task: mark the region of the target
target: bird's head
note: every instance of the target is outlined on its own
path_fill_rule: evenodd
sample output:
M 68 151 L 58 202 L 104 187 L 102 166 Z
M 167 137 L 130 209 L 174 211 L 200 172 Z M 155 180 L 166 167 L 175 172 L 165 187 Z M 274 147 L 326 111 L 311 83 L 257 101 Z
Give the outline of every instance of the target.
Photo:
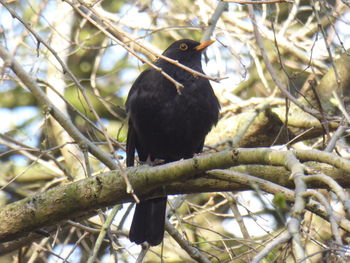
M 200 63 L 202 51 L 204 50 L 210 45 L 214 42 L 214 40 L 204 41 L 200 43 L 199 42 L 188 39 L 183 39 L 175 42 L 168 47 L 163 53 L 163 55 L 175 60 L 176 60 L 183 64 L 189 64 L 185 62 L 195 62 L 199 61 L 199 63 Z

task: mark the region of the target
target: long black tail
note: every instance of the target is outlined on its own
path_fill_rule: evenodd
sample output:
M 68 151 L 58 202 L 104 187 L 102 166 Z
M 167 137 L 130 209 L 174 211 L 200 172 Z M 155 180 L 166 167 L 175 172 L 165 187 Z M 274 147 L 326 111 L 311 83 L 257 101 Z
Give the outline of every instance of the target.
M 142 201 L 136 205 L 136 207 L 134 215 L 129 234 L 130 241 L 140 244 L 146 241 L 152 246 L 156 246 L 162 242 L 164 234 L 165 215 L 166 209 L 167 197 L 158 198 Z

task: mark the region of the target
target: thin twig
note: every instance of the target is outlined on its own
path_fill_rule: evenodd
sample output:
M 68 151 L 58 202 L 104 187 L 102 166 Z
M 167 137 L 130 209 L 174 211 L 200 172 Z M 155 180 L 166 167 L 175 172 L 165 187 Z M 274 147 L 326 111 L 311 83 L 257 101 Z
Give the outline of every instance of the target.
M 71 121 L 52 104 L 30 76 L 24 71 L 19 63 L 0 45 L 0 55 L 3 59 L 11 68 L 17 75 L 22 82 L 31 90 L 33 94 L 44 107 L 56 114 L 56 116 L 52 116 L 65 128 L 63 123 L 69 124 L 69 131 L 67 131 L 75 140 L 79 137 L 79 141 L 83 141 L 89 146 L 89 150 L 108 167 L 112 169 L 116 169 L 117 167 L 111 158 L 101 151 L 95 146 L 93 146 L 86 137 L 81 134 Z M 21 18 L 18 14 L 8 7 L 4 0 L 0 0 L 0 2 L 8 11 L 11 15 L 21 22 L 26 29 L 35 37 L 38 42 L 38 46 L 41 43 L 49 50 L 62 67 L 64 72 L 68 75 L 79 88 L 83 95 L 85 94 L 85 90 L 81 85 L 79 81 L 58 55 L 56 51 L 54 50 Z M 91 103 L 87 96 L 84 96 L 92 111 L 94 111 Z M 74 136 L 70 134 L 74 132 Z M 94 154 L 99 154 L 97 156 Z M 102 157 L 103 161 L 100 158 Z
M 22 79 L 14 69 L 13 67 L 13 63 L 10 63 L 11 69 L 15 71 L 17 75 L 26 86 L 26 83 L 36 90 L 35 94 L 31 89 L 33 94 L 40 102 L 45 105 L 44 110 L 53 114 L 54 112 L 57 116 L 53 116 L 63 128 L 67 129 L 62 122 L 68 124 L 70 131 L 66 130 L 69 135 L 73 138 L 81 143 L 81 145 L 86 145 L 90 152 L 94 155 L 108 167 L 113 170 L 120 168 L 121 171 L 125 170 L 121 164 L 118 158 L 115 158 L 117 165 L 115 163 L 112 158 L 111 158 L 88 140 L 60 110 L 56 107 L 54 105 L 40 89 L 35 88 L 37 85 L 21 67 L 20 64 L 16 63 L 18 65 L 17 69 L 22 72 Z M 59 63 L 63 69 L 65 73 L 67 73 L 79 89 L 83 95 L 85 100 L 96 119 L 102 128 L 102 131 L 105 135 L 111 153 L 114 153 L 113 148 L 106 130 L 84 89 L 78 80 L 75 76 L 58 55 L 56 51 L 54 50 L 34 31 L 31 28 L 18 14 L 8 7 L 4 1 L 0 0 L 0 3 L 7 9 L 10 14 L 21 22 L 33 35 L 37 39 L 38 43 L 41 43 L 49 50 Z M 134 192 L 131 184 L 125 174 L 125 171 L 122 175 L 127 186 L 127 192 L 133 196 L 136 202 L 140 201 Z M 11 61 L 12 57 L 8 54 L 7 59 L 3 57 L 4 61 Z M 26 82 L 22 81 L 25 74 L 28 77 Z M 43 103 L 39 100 L 44 99 Z M 74 131 L 74 135 L 70 133 Z M 5 49 L 2 50 L 7 53 Z M 78 136 L 80 140 L 77 140 Z
M 222 2 L 218 2 L 217 6 L 213 14 L 210 18 L 208 22 L 208 26 L 203 35 L 202 36 L 201 41 L 205 41 L 210 40 L 211 37 L 216 27 L 216 25 L 223 12 L 227 10 L 228 8 L 228 3 L 221 1 Z
M 9 53 L 4 47 L 0 46 L 0 57 L 3 59 L 5 66 L 10 67 L 17 76 L 22 82 L 32 93 L 36 98 L 41 106 L 55 118 L 70 135 L 77 143 L 81 144 L 86 144 L 92 154 L 103 163 L 112 170 L 117 169 L 116 165 L 112 158 L 109 155 L 102 151 L 80 132 L 70 119 L 66 117 L 63 113 L 56 108 L 37 84 L 22 67 Z
M 262 262 L 265 257 L 275 248 L 279 246 L 284 243 L 288 242 L 291 238 L 291 234 L 287 231 L 274 239 L 269 243 L 267 244 L 263 250 L 262 250 L 255 256 L 251 262 L 252 263 L 258 263 Z
M 169 235 L 171 235 L 176 241 L 189 255 L 192 259 L 196 260 L 196 262 L 206 263 L 210 263 L 211 261 L 202 254 L 198 249 L 193 246 L 186 240 L 185 240 L 172 224 L 167 220 L 166 220 L 165 224 L 165 228 Z
M 19 152 L 33 161 L 36 161 L 41 165 L 45 167 L 53 172 L 59 176 L 66 175 L 68 179 L 72 180 L 73 178 L 69 172 L 65 168 L 61 163 L 56 160 L 56 158 L 46 151 L 42 151 L 39 149 L 29 146 L 17 141 L 14 139 L 6 135 L 0 133 L 0 144 L 1 144 L 5 145 L 14 150 Z M 47 158 L 54 162 L 57 167 L 54 166 L 47 161 L 41 158 L 43 157 Z M 33 152 L 37 155 L 35 156 L 28 152 Z M 37 158 L 40 157 L 39 159 Z
M 63 261 L 67 261 L 68 263 L 68 258 L 72 255 L 75 250 L 85 238 L 85 237 L 89 235 L 89 232 L 84 232 L 74 244 L 73 246 L 63 260 Z
M 142 263 L 144 262 L 144 258 L 149 250 L 150 246 L 146 243 L 142 243 L 141 245 L 142 249 L 135 262 L 136 263 Z
M 118 114 L 115 113 L 110 104 L 111 103 L 106 102 L 106 101 L 100 93 L 99 89 L 97 87 L 96 79 L 98 70 L 100 66 L 105 49 L 101 48 L 102 49 L 99 49 L 95 59 L 93 63 L 93 66 L 91 71 L 90 80 L 91 87 L 94 93 L 99 100 L 109 113 L 117 119 L 119 119 L 123 121 Z M 106 46 L 108 43 L 108 38 L 105 38 L 102 43 L 101 46 Z
M 300 0 L 294 0 L 293 3 L 292 8 L 289 13 L 288 17 L 284 22 L 281 28 L 278 33 L 281 36 L 283 36 L 290 25 L 290 24 L 296 20 L 296 17 L 298 13 L 300 2 Z M 277 19 L 277 16 L 276 17 Z
M 301 234 L 300 236 L 301 228 L 301 222 L 303 217 L 305 205 L 306 202 L 304 196 L 303 196 L 307 189 L 304 179 L 304 168 L 298 159 L 294 155 L 289 153 L 285 157 L 285 164 L 286 168 L 290 170 L 291 174 L 290 178 L 292 178 L 294 182 L 295 188 L 295 202 L 291 210 L 290 218 L 287 225 L 288 227 L 288 231 L 292 237 L 293 249 L 293 253 L 295 257 L 298 262 L 303 262 L 301 261 L 305 256 L 305 252 L 304 247 L 301 242 Z
M 238 208 L 236 199 L 235 198 L 232 193 L 225 193 L 225 196 L 228 201 L 228 203 L 233 214 L 239 226 L 244 239 L 246 240 L 250 240 L 252 239 L 249 234 L 247 227 L 245 226 L 243 218 Z
M 114 218 L 121 207 L 121 205 L 117 205 L 113 207 L 113 208 L 110 212 L 106 220 L 102 226 L 101 229 L 100 233 L 94 245 L 94 247 L 90 256 L 87 262 L 88 263 L 94 263 L 97 256 L 102 245 L 104 239 L 107 234 L 111 225 L 113 222 Z
M 101 232 L 101 229 L 94 228 L 84 225 L 80 223 L 75 222 L 71 220 L 67 220 L 66 222 L 71 225 L 84 231 L 87 232 L 94 234 L 97 234 Z M 128 235 L 129 234 L 125 231 L 117 230 L 109 230 L 111 234 L 119 236 L 122 236 L 127 237 Z
M 240 127 L 235 136 L 232 140 L 231 142 L 231 146 L 232 148 L 237 147 L 240 141 L 254 122 L 260 113 L 268 109 L 269 108 L 269 104 L 264 103 L 260 105 L 259 105 L 251 112 L 249 114 L 245 120 L 244 124 L 241 126 Z
M 338 245 L 343 245 L 340 235 L 339 231 L 339 227 L 336 220 L 334 216 L 334 214 L 328 200 L 319 192 L 315 190 L 311 189 L 310 189 L 305 192 L 304 196 L 307 197 L 311 196 L 316 198 L 325 208 L 328 214 L 329 221 L 331 225 L 331 227 L 332 233 Z
M 324 118 L 323 117 L 319 112 L 309 108 L 304 105 L 288 92 L 287 88 L 285 86 L 281 81 L 274 69 L 267 55 L 262 38 L 262 37 L 257 27 L 257 23 L 255 17 L 254 11 L 252 5 L 249 5 L 248 8 L 250 17 L 251 17 L 255 38 L 259 47 L 261 51 L 262 56 L 266 66 L 273 80 L 284 96 L 290 100 L 300 108 L 304 111 L 315 117 L 318 119 Z
M 334 192 L 342 203 L 345 209 L 347 214 L 350 215 L 350 200 L 348 195 L 346 191 L 332 178 L 322 173 L 319 173 L 315 175 L 309 175 L 304 179 L 306 182 L 315 181 L 323 182 L 325 184 L 330 188 L 330 190 Z
M 160 68 L 156 66 L 148 60 L 143 58 L 136 54 L 134 50 L 129 47 L 128 44 L 133 43 L 137 45 L 141 48 L 152 54 L 156 57 L 162 59 L 179 67 L 193 74 L 213 81 L 218 82 L 223 78 L 210 77 L 200 72 L 194 70 L 182 64 L 177 61 L 162 55 L 152 50 L 146 46 L 140 43 L 130 36 L 125 32 L 117 29 L 107 20 L 101 19 L 102 16 L 95 10 L 85 5 L 80 1 L 80 5 L 74 4 L 68 0 L 64 0 L 68 3 L 73 6 L 78 13 L 99 29 L 110 38 L 127 50 L 130 53 L 146 64 L 155 69 L 171 81 L 177 86 L 182 87 L 182 85 L 168 75 Z M 116 31 L 124 37 L 128 39 L 128 41 L 124 41 L 119 40 L 115 33 Z M 91 12 L 94 15 L 87 16 L 87 10 Z
M 96 126 L 96 124 L 83 114 L 75 107 L 61 94 L 49 83 L 41 79 L 36 79 L 37 82 L 42 84 L 46 86 L 52 90 L 54 92 L 62 99 L 72 112 L 80 117 L 85 121 L 96 131 L 100 134 L 104 134 L 102 130 Z M 113 143 L 122 149 L 124 149 L 123 145 L 116 140 L 110 137 L 109 138 L 112 142 L 113 140 Z M 97 97 L 100 101 L 104 101 L 103 98 L 97 96 Z M 117 117 L 120 118 L 120 116 Z
M 61 112 L 54 105 L 38 87 L 35 82 L 22 70 L 19 63 L 17 69 L 23 73 L 22 78 L 17 74 L 24 84 L 30 89 L 26 84 L 31 86 L 36 90 L 35 94 L 32 89 L 32 94 L 36 96 L 39 101 L 44 98 L 44 102 L 40 102 L 46 105 L 43 109 L 54 110 L 50 113 L 57 113 L 54 117 L 62 127 L 66 129 L 65 125 L 62 122 L 69 126 L 69 130 L 66 130 L 71 137 L 78 141 L 83 148 L 85 144 L 90 152 L 94 155 L 108 167 L 113 170 L 119 169 L 124 172 L 121 173 L 127 186 L 127 192 L 133 196 L 136 202 L 140 202 L 135 194 L 131 185 L 128 179 L 125 175 L 125 170 L 121 164 L 118 158 L 115 158 L 117 165 L 114 162 L 112 158 L 111 158 L 94 145 L 82 134 L 79 131 L 69 119 Z M 54 50 L 33 30 L 31 28 L 18 14 L 8 7 L 4 1 L 0 0 L 0 3 L 7 9 L 10 14 L 21 22 L 26 28 L 37 39 L 38 43 L 41 43 L 49 50 L 59 63 L 63 69 L 70 77 L 77 86 L 83 95 L 85 100 L 101 127 L 109 146 L 111 153 L 114 153 L 112 145 L 107 134 L 107 131 L 94 108 L 84 89 L 78 80 L 58 55 L 56 51 Z M 6 59 L 3 57 L 4 61 L 8 60 L 9 62 L 12 58 L 8 55 Z M 27 83 L 23 81 L 23 75 L 27 75 Z M 16 72 L 13 67 L 13 63 L 10 63 L 12 69 Z M 70 131 L 75 133 L 76 138 L 70 132 Z M 77 140 L 78 136 L 80 140 Z M 5 48 L 3 51 L 6 52 Z
M 341 137 L 348 127 L 348 123 L 346 119 L 344 117 L 339 126 L 331 138 L 328 142 L 328 143 L 324 151 L 327 152 L 331 153 L 336 146 L 336 144 L 340 137 Z

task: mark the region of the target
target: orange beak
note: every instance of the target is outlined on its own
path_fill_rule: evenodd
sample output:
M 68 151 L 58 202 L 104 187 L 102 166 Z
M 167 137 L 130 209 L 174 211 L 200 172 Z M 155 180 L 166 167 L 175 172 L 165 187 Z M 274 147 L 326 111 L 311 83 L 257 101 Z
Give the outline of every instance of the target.
M 194 50 L 200 51 L 204 50 L 206 48 L 210 45 L 214 43 L 216 41 L 214 40 L 210 40 L 202 42 L 201 43 L 193 49 L 196 49 Z

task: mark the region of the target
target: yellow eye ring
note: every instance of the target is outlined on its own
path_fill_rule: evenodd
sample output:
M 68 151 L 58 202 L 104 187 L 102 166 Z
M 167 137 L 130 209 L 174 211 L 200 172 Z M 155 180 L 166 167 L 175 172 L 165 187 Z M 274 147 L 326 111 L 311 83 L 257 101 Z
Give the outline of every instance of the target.
M 179 47 L 182 51 L 186 51 L 188 49 L 188 45 L 185 43 L 181 43 Z

